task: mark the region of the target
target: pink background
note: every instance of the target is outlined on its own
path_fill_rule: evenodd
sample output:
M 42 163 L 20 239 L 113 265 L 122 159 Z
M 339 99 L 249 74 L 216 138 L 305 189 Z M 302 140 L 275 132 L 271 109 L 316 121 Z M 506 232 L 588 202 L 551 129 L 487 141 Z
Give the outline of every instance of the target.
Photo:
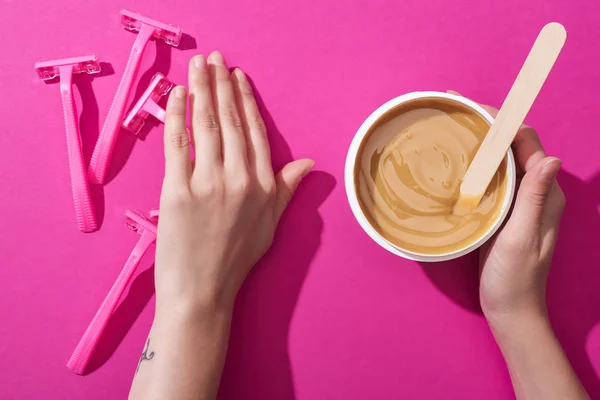
M 146 131 L 145 141 L 121 132 L 109 184 L 93 191 L 103 222 L 100 232 L 86 235 L 77 231 L 72 208 L 63 124 L 58 85 L 45 85 L 34 76 L 33 62 L 94 52 L 106 63 L 104 77 L 76 77 L 81 126 L 88 159 L 119 80 L 134 37 L 119 26 L 118 11 L 126 7 L 184 28 L 187 35 L 180 50 L 151 42 L 145 54 L 136 97 L 157 70 L 177 82 L 185 84 L 187 61 L 193 54 L 221 49 L 232 66 L 239 65 L 253 78 L 264 105 L 276 166 L 293 157 L 314 157 L 317 171 L 306 179 L 283 220 L 273 249 L 253 272 L 239 296 L 233 324 L 230 350 L 221 388 L 222 399 L 359 399 L 416 398 L 505 399 L 513 397 L 508 374 L 478 305 L 476 259 L 472 256 L 445 264 L 424 266 L 389 255 L 363 233 L 350 212 L 342 185 L 345 153 L 358 126 L 376 107 L 391 98 L 410 91 L 455 89 L 481 102 L 500 105 L 541 26 L 554 19 L 563 23 L 569 34 L 567 44 L 527 120 L 538 129 L 548 152 L 565 160 L 560 180 L 569 201 L 549 283 L 549 308 L 556 331 L 579 376 L 593 396 L 600 399 L 600 267 L 598 251 L 600 189 L 598 120 L 600 116 L 600 3 L 596 0 L 560 1 L 556 0 L 300 1 L 245 2 L 215 1 L 70 1 L 4 0 L 0 9 L 0 97 L 3 128 L 0 137 L 0 399 L 125 399 L 153 315 L 152 254 L 146 257 L 127 298 L 116 313 L 93 361 L 94 372 L 82 378 L 67 371 L 65 364 L 80 337 L 116 277 L 138 237 L 123 226 L 125 208 L 144 210 L 157 206 L 163 171 L 161 127 Z

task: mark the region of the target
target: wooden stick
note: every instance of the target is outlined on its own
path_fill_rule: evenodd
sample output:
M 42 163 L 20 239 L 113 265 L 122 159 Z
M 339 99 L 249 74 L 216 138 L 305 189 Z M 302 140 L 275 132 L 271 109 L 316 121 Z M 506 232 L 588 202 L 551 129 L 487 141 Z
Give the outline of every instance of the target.
M 492 125 L 465 174 L 461 185 L 459 198 L 454 208 L 454 214 L 460 215 L 473 210 L 479 203 L 509 148 L 532 105 L 541 89 L 559 54 L 566 40 L 566 30 L 560 23 L 552 22 L 543 27 Z

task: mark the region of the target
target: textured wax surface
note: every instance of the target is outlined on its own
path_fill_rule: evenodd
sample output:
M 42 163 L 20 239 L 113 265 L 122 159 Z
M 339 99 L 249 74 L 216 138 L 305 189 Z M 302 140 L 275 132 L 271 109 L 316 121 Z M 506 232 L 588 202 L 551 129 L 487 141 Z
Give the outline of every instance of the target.
M 484 236 L 497 221 L 502 211 L 507 192 L 506 161 L 502 164 L 491 181 L 484 197 L 476 208 L 464 214 L 456 214 L 453 209 L 459 196 L 460 182 L 491 125 L 475 112 L 459 105 L 426 99 L 395 108 L 372 129 L 362 142 L 358 155 L 354 184 L 358 193 L 360 206 L 371 225 L 385 238 L 402 249 L 427 254 L 440 254 L 464 249 Z
M 179 50 L 153 41 L 147 48 L 134 98 L 139 97 L 155 72 L 161 72 L 177 83 L 185 83 L 188 59 L 194 54 L 221 49 L 231 66 L 240 65 L 254 81 L 263 103 L 277 167 L 293 157 L 311 156 L 316 162 L 316 171 L 303 184 L 281 223 L 273 248 L 248 279 L 238 299 L 220 397 L 224 399 L 513 399 L 508 373 L 478 306 L 476 257 L 472 255 L 453 262 L 425 266 L 390 255 L 368 238 L 353 218 L 343 188 L 343 167 L 347 149 L 357 128 L 373 110 L 391 98 L 410 91 L 454 89 L 481 102 L 500 106 L 541 27 L 553 19 L 566 25 L 569 38 L 526 122 L 538 129 L 548 152 L 565 160 L 559 179 L 569 200 L 550 277 L 548 294 L 551 319 L 571 361 L 593 398 L 600 398 L 600 264 L 598 257 L 600 178 L 599 170 L 600 72 L 600 1 L 508 0 L 304 1 L 72 1 L 4 0 L 0 6 L 0 33 L 3 39 L 0 63 L 0 260 L 0 399 L 125 399 L 154 313 L 152 254 L 145 257 L 129 294 L 115 314 L 91 366 L 96 371 L 85 377 L 73 375 L 64 365 L 140 236 L 124 227 L 124 210 L 131 207 L 145 212 L 157 206 L 163 172 L 161 127 L 150 122 L 140 141 L 122 130 L 105 189 L 92 188 L 102 226 L 99 232 L 85 235 L 77 230 L 71 197 L 59 85 L 40 82 L 32 67 L 36 61 L 98 53 L 106 76 L 77 76 L 75 93 L 87 162 L 116 89 L 135 36 L 119 26 L 119 10 L 124 7 L 181 27 L 186 34 Z

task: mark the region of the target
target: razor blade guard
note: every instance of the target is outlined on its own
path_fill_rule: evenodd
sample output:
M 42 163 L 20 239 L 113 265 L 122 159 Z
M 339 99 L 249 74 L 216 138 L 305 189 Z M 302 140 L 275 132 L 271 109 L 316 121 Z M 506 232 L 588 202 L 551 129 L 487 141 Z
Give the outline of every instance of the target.
M 158 218 L 159 216 L 159 209 L 151 209 L 149 213 L 149 217 L 152 218 Z
M 165 110 L 157 104 L 161 98 L 167 95 L 174 85 L 173 83 L 166 78 L 160 73 L 156 73 L 152 79 L 148 87 L 127 115 L 122 126 L 134 133 L 138 134 L 144 125 L 146 118 L 150 115 L 152 115 L 162 122 L 164 122 L 165 114 Z
M 168 44 L 177 47 L 181 41 L 182 35 L 182 30 L 179 26 L 167 24 L 161 22 L 128 10 L 121 10 L 121 23 L 125 29 L 134 32 L 139 32 L 143 24 L 152 26 L 154 29 L 152 36 L 155 38 L 164 40 Z
M 132 230 L 141 234 L 146 230 L 155 234 L 157 233 L 157 225 L 137 211 L 130 210 L 126 210 L 125 214 L 126 218 L 126 224 L 128 228 Z
M 72 65 L 72 73 L 77 74 L 81 73 L 94 74 L 101 72 L 101 67 L 97 55 L 93 54 L 85 56 L 39 62 L 35 64 L 35 69 L 40 79 L 45 81 L 52 80 L 60 75 L 60 67 Z
M 152 37 L 163 39 L 168 44 L 176 46 L 181 42 L 182 30 L 179 26 L 168 25 L 127 10 L 121 10 L 122 24 L 126 29 L 137 33 L 136 37 L 121 79 L 92 155 L 89 167 L 89 176 L 92 182 L 100 184 L 104 183 L 106 179 L 110 162 L 114 149 L 118 132 L 122 125 L 128 98 L 132 91 L 136 77 L 139 71 L 144 50 Z

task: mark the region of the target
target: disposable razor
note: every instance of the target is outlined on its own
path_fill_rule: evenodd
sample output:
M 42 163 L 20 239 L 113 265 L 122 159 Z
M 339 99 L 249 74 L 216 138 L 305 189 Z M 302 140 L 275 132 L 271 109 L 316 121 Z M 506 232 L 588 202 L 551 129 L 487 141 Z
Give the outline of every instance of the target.
M 98 226 L 91 198 L 82 148 L 82 142 L 77 119 L 77 113 L 73 95 L 72 82 L 73 75 L 82 73 L 93 74 L 99 73 L 101 69 L 96 55 L 85 56 L 35 63 L 35 69 L 41 80 L 50 81 L 59 76 L 60 84 L 60 90 L 65 122 L 72 192 L 78 228 L 83 232 L 91 232 L 96 230 Z
M 168 45 L 178 46 L 182 36 L 182 30 L 179 26 L 168 25 L 127 10 L 121 10 L 121 23 L 125 29 L 138 34 L 134 43 L 123 75 L 93 153 L 89 169 L 89 175 L 92 182 L 102 184 L 105 180 L 108 168 L 129 95 L 138 72 L 145 47 L 152 37 L 164 40 Z
M 125 213 L 127 227 L 141 235 L 139 239 L 124 266 L 103 302 L 93 318 L 79 342 L 66 366 L 73 372 L 77 374 L 84 374 L 86 368 L 98 343 L 101 336 L 117 306 L 123 294 L 129 285 L 136 269 L 139 264 L 141 259 L 151 245 L 155 242 L 157 234 L 157 226 L 154 221 L 155 217 L 147 218 L 137 212 L 127 210 Z
M 174 85 L 160 73 L 156 73 L 152 79 L 148 87 L 127 115 L 122 126 L 134 133 L 138 134 L 143 126 L 147 117 L 152 114 L 155 118 L 164 123 L 165 119 L 165 111 L 158 103 L 163 96 L 167 95 Z

